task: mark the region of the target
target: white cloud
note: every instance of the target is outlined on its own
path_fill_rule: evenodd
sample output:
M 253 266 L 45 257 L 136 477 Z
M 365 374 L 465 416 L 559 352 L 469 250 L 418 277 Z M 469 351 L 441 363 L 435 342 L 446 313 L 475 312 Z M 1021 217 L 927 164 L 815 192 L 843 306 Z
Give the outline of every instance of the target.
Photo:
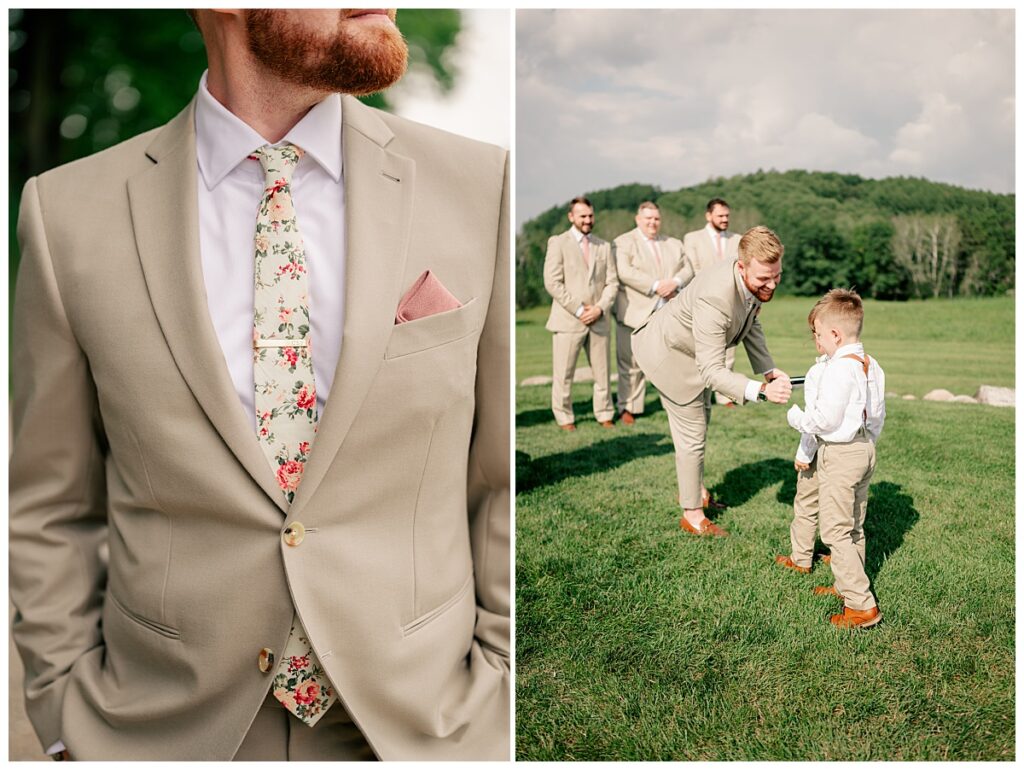
M 518 11 L 517 18 L 518 220 L 523 220 L 584 190 L 637 181 L 673 188 L 761 168 L 834 170 L 876 177 L 910 173 L 965 186 L 1012 192 L 1014 181 L 1014 27 L 1012 11 L 743 11 L 559 11 Z

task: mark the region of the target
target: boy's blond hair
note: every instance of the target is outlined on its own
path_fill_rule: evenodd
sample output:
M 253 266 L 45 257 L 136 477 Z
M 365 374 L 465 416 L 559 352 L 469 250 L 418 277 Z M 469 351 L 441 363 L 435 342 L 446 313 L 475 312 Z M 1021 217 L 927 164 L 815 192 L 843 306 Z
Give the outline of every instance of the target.
M 755 226 L 747 231 L 741 238 L 738 247 L 739 257 L 744 266 L 749 266 L 751 259 L 755 259 L 762 264 L 773 264 L 779 261 L 783 256 L 784 248 L 777 235 L 767 227 L 761 226 Z
M 825 297 L 819 299 L 811 309 L 807 317 L 808 325 L 813 336 L 815 331 L 814 326 L 815 319 L 819 315 L 822 306 L 825 302 Z
M 855 338 L 859 340 L 862 329 L 864 316 L 863 303 L 859 295 L 851 289 L 841 289 L 837 288 L 829 291 L 820 299 L 811 312 L 812 318 L 808 316 L 812 326 L 815 319 L 820 320 L 823 326 L 828 324 L 843 331 L 846 336 Z

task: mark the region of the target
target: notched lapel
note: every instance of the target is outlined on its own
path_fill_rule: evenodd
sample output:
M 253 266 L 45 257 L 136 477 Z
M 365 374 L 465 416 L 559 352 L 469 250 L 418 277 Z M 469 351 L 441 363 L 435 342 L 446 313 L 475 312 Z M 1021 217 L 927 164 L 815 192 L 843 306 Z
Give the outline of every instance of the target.
M 154 165 L 128 180 L 129 199 L 136 242 L 150 298 L 168 346 L 180 372 L 216 430 L 255 481 L 282 510 L 287 506 L 256 440 L 254 427 L 246 420 L 232 382 L 210 318 L 200 258 L 197 201 L 197 167 L 194 126 L 194 105 L 190 105 L 164 128 L 146 150 Z
M 343 97 L 343 145 L 347 235 L 344 328 L 340 354 L 332 385 L 303 478 L 289 513 L 296 517 L 316 491 L 352 425 L 384 359 L 399 300 L 407 288 L 403 283 L 411 227 L 416 166 L 413 160 L 386 149 L 393 135 L 385 123 L 370 109 L 348 96 Z

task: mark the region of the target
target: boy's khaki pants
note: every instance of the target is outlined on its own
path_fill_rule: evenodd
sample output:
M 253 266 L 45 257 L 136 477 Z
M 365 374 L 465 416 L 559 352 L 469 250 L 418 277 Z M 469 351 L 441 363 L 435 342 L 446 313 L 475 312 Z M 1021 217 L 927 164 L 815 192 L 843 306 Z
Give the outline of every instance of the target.
M 806 471 L 797 472 L 796 493 L 794 499 L 794 515 L 790 530 L 791 540 L 791 560 L 798 566 L 810 568 L 812 564 L 814 545 L 819 516 L 819 480 L 817 472 L 817 454 Z
M 844 597 L 846 606 L 856 610 L 866 610 L 876 606 L 865 570 L 864 522 L 867 504 L 869 484 L 875 468 L 875 447 L 862 430 L 850 443 L 822 443 L 817 454 L 821 539 L 831 549 L 831 564 L 836 589 Z

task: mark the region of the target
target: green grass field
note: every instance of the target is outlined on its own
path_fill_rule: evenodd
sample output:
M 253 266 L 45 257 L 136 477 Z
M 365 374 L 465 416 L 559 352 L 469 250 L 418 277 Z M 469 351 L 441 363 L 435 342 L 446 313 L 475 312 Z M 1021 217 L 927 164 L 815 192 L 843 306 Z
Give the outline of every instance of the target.
M 524 760 L 1004 760 L 1014 759 L 1014 409 L 890 399 L 866 519 L 867 568 L 885 620 L 869 631 L 837 631 L 826 620 L 839 601 L 812 596 L 811 586 L 831 584 L 829 567 L 820 565 L 807 577 L 775 567 L 773 555 L 787 552 L 795 479 L 791 462 L 798 435 L 785 424 L 784 407 L 764 404 L 714 410 L 707 451 L 706 484 L 731 507 L 716 518 L 732 535 L 726 539 L 700 539 L 680 533 L 671 438 L 655 393 L 649 390 L 646 414 L 632 427 L 600 428 L 591 420 L 588 385 L 573 387 L 578 432 L 569 435 L 555 428 L 549 409 L 549 387 L 517 387 L 517 605 L 517 758 Z M 866 347 L 886 369 L 888 390 L 919 396 L 937 386 L 972 395 L 980 384 L 1014 386 L 1013 300 L 997 299 L 894 304 L 867 302 Z M 804 320 L 811 301 L 780 297 L 761 314 L 777 364 L 791 373 L 803 373 L 814 357 Z M 517 326 L 517 377 L 550 373 L 550 336 L 543 329 L 546 310 L 521 312 Z

